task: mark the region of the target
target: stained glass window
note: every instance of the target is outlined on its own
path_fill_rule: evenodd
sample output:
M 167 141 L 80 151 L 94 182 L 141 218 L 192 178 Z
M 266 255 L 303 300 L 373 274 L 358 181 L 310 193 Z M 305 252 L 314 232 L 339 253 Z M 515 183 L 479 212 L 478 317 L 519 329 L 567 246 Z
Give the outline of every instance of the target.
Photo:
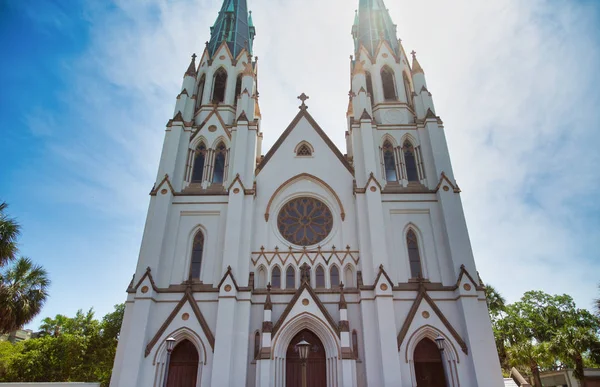
M 385 173 L 386 181 L 391 181 L 389 182 L 397 181 L 396 163 L 394 155 L 394 150 L 392 145 L 389 141 L 385 141 L 383 145 L 383 150 L 382 148 L 383 153 Z
M 316 270 L 316 287 L 319 288 L 324 288 L 325 286 L 325 275 L 323 267 L 319 266 L 318 266 Z
M 394 77 L 393 70 L 385 65 L 381 71 L 381 76 L 385 101 L 396 101 L 397 97 Z
M 200 145 L 196 148 L 194 156 L 193 164 L 192 183 L 201 183 L 203 179 L 203 172 L 205 164 L 206 153 L 207 151 L 206 147 L 204 143 L 200 143 Z
M 403 143 L 403 150 L 407 175 L 407 179 L 410 183 L 410 181 L 414 181 L 418 182 L 419 180 L 415 155 L 415 151 L 413 146 L 408 140 Z
M 273 268 L 271 277 L 271 284 L 273 288 L 277 288 L 277 289 L 281 288 L 281 270 L 277 266 Z
M 422 272 L 420 256 L 418 242 L 417 237 L 414 231 L 410 229 L 407 234 L 407 244 L 409 259 L 411 274 L 411 278 L 417 278 L 422 276 Z
M 302 144 L 299 148 L 298 147 L 297 156 L 311 156 L 312 154 L 312 152 L 310 148 L 307 144 Z
M 225 101 L 225 94 L 227 82 L 227 73 L 225 69 L 221 67 L 217 71 L 214 77 L 212 103 L 221 103 Z
M 339 270 L 336 266 L 332 266 L 330 270 L 330 276 L 331 288 L 334 288 L 339 286 L 340 282 Z
M 329 234 L 333 227 L 333 219 L 332 214 L 328 207 L 322 202 L 314 198 L 302 197 L 290 201 L 283 206 L 278 215 L 278 228 L 282 236 L 287 240 L 293 244 L 303 246 L 315 245 L 325 239 Z
M 198 231 L 194 238 L 192 250 L 191 264 L 191 268 L 190 275 L 191 279 L 200 279 L 200 273 L 202 260 L 204 240 L 204 236 L 202 232 Z
M 225 165 L 227 151 L 224 143 L 220 142 L 215 151 L 215 161 L 214 172 L 212 182 L 218 184 L 223 183 L 224 179 Z
M 286 287 L 287 289 L 291 289 L 295 288 L 295 271 L 293 267 L 291 266 L 287 268 L 286 275 Z

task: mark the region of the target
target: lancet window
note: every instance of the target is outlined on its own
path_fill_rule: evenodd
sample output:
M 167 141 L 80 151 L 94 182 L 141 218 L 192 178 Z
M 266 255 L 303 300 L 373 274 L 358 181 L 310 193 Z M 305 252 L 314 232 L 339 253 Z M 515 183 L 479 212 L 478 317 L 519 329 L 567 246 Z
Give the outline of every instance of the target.
M 194 153 L 193 168 L 191 183 L 201 183 L 203 179 L 206 160 L 207 149 L 205 144 L 202 141 L 197 147 Z
M 374 98 L 373 87 L 372 78 L 370 72 L 366 72 L 365 75 L 366 80 L 367 92 L 369 94 L 372 106 L 373 104 L 374 106 Z
M 255 333 L 254 344 L 254 359 L 258 359 L 260 353 L 261 341 L 260 333 L 258 331 Z
M 273 268 L 271 275 L 271 285 L 273 288 L 280 289 L 281 287 L 281 272 L 280 268 L 276 266 L 276 267 Z
M 419 182 L 419 176 L 414 146 L 412 144 L 410 141 L 406 140 L 403 145 L 402 150 L 404 156 L 404 160 L 406 171 L 406 177 L 409 182 Z
M 214 169 L 213 174 L 212 183 L 218 184 L 222 184 L 224 182 L 226 169 L 227 149 L 224 143 L 220 142 L 215 150 L 214 163 Z
M 238 100 L 239 96 L 240 97 L 242 90 L 242 74 L 239 74 L 237 78 L 236 83 L 235 96 L 234 105 L 237 106 Z
M 382 149 L 384 169 L 386 181 L 390 182 L 394 182 L 398 181 L 398 178 L 396 166 L 396 161 L 393 147 L 390 141 L 386 140 L 383 145 Z
M 330 282 L 331 288 L 339 287 L 340 283 L 340 275 L 339 270 L 337 266 L 332 266 L 330 270 Z
M 204 236 L 202 231 L 198 231 L 195 236 L 193 242 L 191 260 L 190 275 L 190 279 L 195 280 L 199 280 L 200 276 L 204 243 Z
M 287 289 L 291 289 L 295 288 L 295 271 L 293 267 L 291 266 L 287 268 L 286 275 L 286 287 Z
M 198 110 L 202 104 L 202 100 L 203 98 L 206 80 L 206 77 L 204 73 L 200 79 L 198 89 L 196 96 L 196 110 Z
M 413 229 L 409 229 L 406 235 L 406 241 L 407 245 L 410 268 L 411 274 L 411 278 L 418 278 L 423 276 L 418 241 L 417 236 Z
M 318 266 L 315 272 L 316 274 L 316 287 L 319 288 L 324 288 L 325 286 L 325 274 L 324 270 L 322 266 Z
M 227 73 L 225 69 L 221 67 L 216 72 L 214 76 L 212 102 L 215 103 L 223 103 L 225 100 L 225 96 L 227 81 Z
M 384 66 L 381 71 L 381 77 L 383 89 L 384 99 L 386 101 L 396 101 L 397 99 L 396 89 L 394 75 L 393 70 L 387 66 Z
M 411 89 L 410 82 L 405 72 L 403 75 L 404 86 L 407 103 L 411 106 L 413 105 L 412 93 Z

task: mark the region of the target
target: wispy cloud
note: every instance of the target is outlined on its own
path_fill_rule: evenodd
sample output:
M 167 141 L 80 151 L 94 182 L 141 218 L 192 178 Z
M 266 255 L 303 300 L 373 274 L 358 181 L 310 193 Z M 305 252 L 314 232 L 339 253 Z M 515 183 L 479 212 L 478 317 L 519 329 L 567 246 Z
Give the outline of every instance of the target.
M 600 184 L 597 125 L 599 96 L 599 5 L 589 2 L 500 0 L 483 2 L 431 0 L 418 2 L 386 0 L 406 49 L 417 50 L 439 113 L 444 121 L 456 177 L 463 191 L 462 195 L 480 275 L 512 300 L 529 288 L 573 294 L 582 307 L 589 307 L 600 267 L 595 241 L 600 240 L 599 209 L 595 196 Z M 68 109 L 63 117 L 45 120 L 43 110 L 28 117 L 32 129 L 47 121 L 52 138 L 47 140 L 44 155 L 47 166 L 28 171 L 33 177 L 26 186 L 33 190 L 42 180 L 44 201 L 73 205 L 85 210 L 90 222 L 118 225 L 100 230 L 99 235 L 114 242 L 109 247 L 104 240 L 81 236 L 77 224 L 64 224 L 60 231 L 71 231 L 83 250 L 93 250 L 92 256 L 120 270 L 110 278 L 116 282 L 114 293 L 94 301 L 101 313 L 123 298 L 122 290 L 135 266 L 148 195 L 155 176 L 166 122 L 172 114 L 176 97 L 192 51 L 202 52 L 219 5 L 215 1 L 168 0 L 137 1 L 123 0 L 108 5 L 92 2 L 85 14 L 90 27 L 90 45 L 70 69 L 70 87 L 61 97 Z M 345 115 L 349 86 L 349 58 L 353 49 L 350 30 L 356 4 L 345 0 L 291 2 L 267 0 L 249 0 L 257 30 L 255 54 L 259 56 L 259 83 L 266 152 L 298 111 L 296 96 L 303 92 L 310 94 L 309 110 L 341 150 L 345 151 Z M 107 276 L 77 279 L 78 286 L 87 291 L 106 285 Z M 45 313 L 63 312 L 60 297 L 70 290 L 58 288 Z M 74 260 L 79 253 L 62 252 Z

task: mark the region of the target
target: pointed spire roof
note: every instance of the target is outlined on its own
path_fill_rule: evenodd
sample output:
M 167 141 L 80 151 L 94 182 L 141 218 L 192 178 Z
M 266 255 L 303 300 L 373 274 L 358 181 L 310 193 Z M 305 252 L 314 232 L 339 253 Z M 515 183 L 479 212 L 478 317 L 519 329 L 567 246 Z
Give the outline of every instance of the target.
M 359 0 L 359 7 L 352 30 L 355 44 L 355 52 L 357 52 L 362 44 L 373 57 L 381 40 L 387 41 L 395 54 L 398 54 L 398 40 L 396 30 L 396 26 L 393 22 L 383 0 Z
M 252 23 L 251 15 L 249 16 L 246 0 L 224 0 L 216 21 L 211 30 L 211 38 L 208 45 L 209 54 L 212 57 L 223 42 L 226 42 L 234 58 L 236 58 L 243 49 L 247 47 L 251 55 L 252 47 L 255 34 L 255 29 Z
M 195 53 L 192 55 L 192 59 L 188 68 L 185 74 L 186 76 L 190 76 L 195 77 L 196 75 L 196 66 L 195 61 L 196 57 L 197 57 Z
M 413 56 L 412 67 L 412 72 L 413 74 L 420 73 L 424 73 L 424 72 L 421 66 L 416 57 L 416 53 L 414 50 L 411 52 L 412 58 Z

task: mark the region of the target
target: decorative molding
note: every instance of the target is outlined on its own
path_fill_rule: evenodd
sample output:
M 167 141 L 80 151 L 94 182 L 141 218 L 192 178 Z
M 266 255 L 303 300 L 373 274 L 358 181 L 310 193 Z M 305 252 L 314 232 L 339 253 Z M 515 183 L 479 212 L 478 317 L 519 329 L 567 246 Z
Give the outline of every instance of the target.
M 303 117 L 306 118 L 309 123 L 324 141 L 340 161 L 353 176 L 354 174 L 354 169 L 339 150 L 314 119 L 306 109 L 298 111 L 299 112 L 290 124 L 260 162 L 256 169 L 256 175 L 258 175 L 264 168 L 269 161 L 285 140 Z
M 262 333 L 271 333 L 273 330 L 273 323 L 270 321 L 263 321 L 262 326 Z
M 195 138 L 200 131 L 205 127 L 210 119 L 213 115 L 216 115 L 222 127 L 230 140 L 231 140 L 231 132 L 228 128 L 217 109 L 219 107 L 216 105 L 214 105 L 212 110 L 198 127 L 199 128 L 195 131 L 194 131 L 190 137 L 190 143 L 192 143 Z
M 215 339 L 202 313 L 193 297 L 192 290 L 188 287 L 182 299 L 178 303 L 171 313 L 164 322 L 154 336 L 147 345 L 145 351 L 145 358 L 149 355 L 155 345 L 173 320 L 178 314 L 187 301 L 189 302 L 192 309 L 213 351 L 214 349 Z
M 275 191 L 268 202 L 267 207 L 265 213 L 265 221 L 267 222 L 269 219 L 270 209 L 273 202 L 277 195 L 284 189 L 289 185 L 295 182 L 295 181 L 305 179 L 309 180 L 313 180 L 328 190 L 331 195 L 333 195 L 340 208 L 340 215 L 343 222 L 345 219 L 345 211 L 342 203 L 339 197 L 335 191 L 331 186 L 321 179 L 313 175 L 306 173 L 301 173 L 289 179 L 279 186 Z
M 158 293 L 160 291 L 159 290 L 154 281 L 153 277 L 151 273 L 151 268 L 149 267 L 148 266 L 145 272 L 135 286 L 132 286 L 134 280 L 132 277 L 132 283 L 131 281 L 130 285 L 127 290 L 128 293 L 135 293 L 138 291 L 137 290 L 144 280 L 144 279 L 148 278 L 152 287 L 154 291 Z
M 467 277 L 471 282 L 476 289 L 477 290 L 485 290 L 485 286 L 480 282 L 479 283 L 474 280 L 474 279 L 466 269 L 465 264 L 461 265 L 460 270 L 459 276 L 456 283 L 456 287 L 459 287 L 462 280 L 464 276 L 468 276 Z M 469 289 L 464 289 L 467 290 Z
M 232 278 L 231 279 L 235 287 L 236 291 L 240 292 L 240 288 L 238 285 L 232 272 L 231 266 L 228 266 L 226 272 L 217 286 L 218 289 L 220 289 L 222 285 L 225 281 L 228 276 Z
M 164 184 L 166 183 L 169 189 L 174 196 L 176 193 L 170 181 L 168 174 L 165 174 L 165 176 L 161 182 L 151 190 L 150 195 L 155 197 L 163 185 Z
M 273 328 L 273 336 L 275 336 L 277 332 L 299 299 L 304 290 L 308 290 L 307 291 L 313 299 L 321 312 L 325 317 L 330 326 L 339 338 L 340 334 L 338 325 L 329 313 L 321 301 L 308 282 L 304 281 L 298 289 L 292 299 L 288 304 L 286 308 L 276 323 Z
M 323 250 L 319 247 L 315 250 L 301 249 L 303 250 L 293 250 L 290 246 L 288 250 L 282 251 L 277 247 L 272 251 L 265 251 L 263 246 L 259 252 L 252 252 L 251 256 L 251 260 L 254 266 L 257 267 L 262 257 L 270 267 L 274 261 L 285 267 L 290 259 L 298 266 L 305 257 L 313 267 L 321 257 L 328 267 L 334 258 L 342 269 L 347 260 L 357 266 L 360 259 L 358 250 L 351 250 L 350 246 L 346 246 L 346 250 L 337 250 L 334 246 L 332 250 Z
M 443 185 L 444 181 L 445 182 L 450 185 L 450 186 L 453 190 L 454 193 L 461 193 L 461 189 L 459 188 L 457 184 L 451 182 L 447 176 L 442 170 L 439 183 L 433 191 L 437 193 Z
M 464 353 L 468 355 L 468 349 L 465 342 L 451 324 L 439 308 L 427 293 L 425 286 L 419 286 L 419 292 L 406 318 L 397 338 L 397 342 L 398 350 L 400 350 L 402 344 L 414 319 L 420 305 L 424 298 L 431 308 L 454 338 L 461 348 Z
M 342 332 L 350 332 L 349 326 L 349 322 L 346 320 L 341 320 L 339 323 L 339 331 Z

